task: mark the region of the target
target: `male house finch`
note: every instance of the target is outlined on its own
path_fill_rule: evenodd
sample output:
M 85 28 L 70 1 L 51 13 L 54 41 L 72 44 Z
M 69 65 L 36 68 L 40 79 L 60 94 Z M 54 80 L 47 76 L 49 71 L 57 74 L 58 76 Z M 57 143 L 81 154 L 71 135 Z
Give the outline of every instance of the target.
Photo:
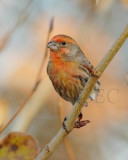
M 74 105 L 79 96 L 80 93 L 86 84 L 90 75 L 93 74 L 94 68 L 92 65 L 85 56 L 78 45 L 77 44 L 71 37 L 64 35 L 55 35 L 51 40 L 47 45 L 47 46 L 50 50 L 50 56 L 47 68 L 47 72 L 52 83 L 55 89 L 61 97 L 68 101 L 69 101 Z M 98 95 L 100 86 L 100 82 L 98 80 L 94 87 L 89 96 L 90 99 L 92 100 L 96 99 L 97 95 Z

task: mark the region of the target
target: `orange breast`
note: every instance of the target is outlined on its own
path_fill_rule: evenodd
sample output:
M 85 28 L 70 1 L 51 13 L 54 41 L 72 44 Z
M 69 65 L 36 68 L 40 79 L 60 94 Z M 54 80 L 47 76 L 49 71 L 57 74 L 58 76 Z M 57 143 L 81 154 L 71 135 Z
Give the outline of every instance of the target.
M 77 67 L 77 66 L 78 65 L 73 62 L 64 62 L 58 55 L 58 57 L 51 59 L 51 61 L 48 66 L 48 74 L 52 82 L 55 89 L 59 94 L 62 97 L 66 100 L 72 102 L 70 103 L 74 103 L 75 102 L 77 97 L 78 97 L 80 91 L 82 90 L 83 86 L 81 83 L 79 78 L 77 78 L 79 74 Z

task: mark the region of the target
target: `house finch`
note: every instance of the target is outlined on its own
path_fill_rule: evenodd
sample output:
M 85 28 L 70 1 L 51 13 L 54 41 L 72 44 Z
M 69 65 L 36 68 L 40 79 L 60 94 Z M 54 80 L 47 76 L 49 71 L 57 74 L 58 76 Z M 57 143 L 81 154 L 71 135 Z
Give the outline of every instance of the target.
M 50 56 L 47 68 L 47 72 L 52 83 L 55 89 L 60 96 L 64 99 L 70 102 L 74 105 L 79 96 L 80 93 L 86 84 L 88 80 L 89 76 L 93 74 L 94 68 L 92 65 L 85 56 L 78 45 L 71 37 L 64 35 L 55 35 L 51 40 L 47 45 L 47 46 L 50 50 Z M 92 100 L 96 99 L 97 95 L 98 95 L 100 86 L 100 82 L 98 80 L 94 87 L 89 96 L 90 99 Z M 80 121 L 82 117 L 82 116 L 81 112 L 79 116 L 79 121 L 76 122 L 75 128 L 80 128 L 80 127 L 85 125 L 89 122 L 88 120 L 84 121 Z M 64 126 L 65 130 L 67 129 Z
M 47 72 L 52 83 L 55 89 L 61 97 L 68 101 L 69 101 L 74 105 L 80 93 L 86 84 L 90 75 L 93 74 L 94 68 L 92 65 L 85 56 L 78 45 L 71 37 L 64 35 L 55 35 L 51 40 L 47 45 L 47 46 L 50 50 L 50 56 L 47 68 Z M 98 80 L 90 94 L 89 98 L 92 100 L 96 99 L 97 95 L 98 95 L 100 86 L 100 82 Z

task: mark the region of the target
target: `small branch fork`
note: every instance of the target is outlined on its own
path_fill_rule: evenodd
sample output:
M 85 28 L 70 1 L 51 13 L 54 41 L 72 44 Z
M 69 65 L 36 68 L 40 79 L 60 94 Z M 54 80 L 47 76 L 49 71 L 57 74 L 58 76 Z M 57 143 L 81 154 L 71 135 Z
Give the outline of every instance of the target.
M 95 73 L 97 76 L 92 75 L 89 79 L 86 86 L 85 86 L 83 90 L 79 96 L 79 98 L 76 102 L 67 118 L 66 117 L 65 125 L 68 132 L 72 131 L 74 124 L 77 118 L 80 113 L 85 101 L 86 101 L 91 91 L 95 84 L 102 74 L 106 68 L 112 60 L 125 41 L 128 37 L 128 25 L 127 25 L 123 32 L 119 37 L 115 43 L 105 56 L 103 58 L 96 68 L 95 71 Z M 63 127 L 62 127 L 51 141 L 49 142 L 36 159 L 37 160 L 47 160 L 49 156 L 53 153 L 58 146 L 63 140 L 67 134 L 67 133 Z
M 39 70 L 37 75 L 35 84 L 33 88 L 29 94 L 19 108 L 9 121 L 4 125 L 0 128 L 0 133 L 2 133 L 8 126 L 16 117 L 24 107 L 31 98 L 37 89 L 41 81 L 41 74 L 43 69 L 43 65 L 44 66 L 47 55 L 47 47 L 46 45 L 45 50 L 43 56 L 42 62 Z M 53 18 L 51 18 L 49 26 L 48 34 L 47 35 L 46 44 L 47 44 L 51 33 L 53 28 Z

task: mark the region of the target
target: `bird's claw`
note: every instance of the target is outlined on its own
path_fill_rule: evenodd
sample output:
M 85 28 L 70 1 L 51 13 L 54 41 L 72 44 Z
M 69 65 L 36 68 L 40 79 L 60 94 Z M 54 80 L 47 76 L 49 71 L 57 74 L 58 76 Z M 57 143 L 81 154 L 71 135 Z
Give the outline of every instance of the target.
M 91 122 L 90 120 L 86 120 L 80 121 L 79 120 L 74 123 L 74 128 L 80 128 Z
M 80 113 L 78 119 L 79 120 L 75 122 L 73 128 L 80 128 L 91 122 L 90 120 L 85 120 L 81 121 L 82 117 L 82 113 Z M 66 132 L 68 135 L 70 132 L 70 130 L 69 132 L 66 126 L 65 122 L 67 119 L 65 116 L 63 123 L 62 124 L 63 128 Z

